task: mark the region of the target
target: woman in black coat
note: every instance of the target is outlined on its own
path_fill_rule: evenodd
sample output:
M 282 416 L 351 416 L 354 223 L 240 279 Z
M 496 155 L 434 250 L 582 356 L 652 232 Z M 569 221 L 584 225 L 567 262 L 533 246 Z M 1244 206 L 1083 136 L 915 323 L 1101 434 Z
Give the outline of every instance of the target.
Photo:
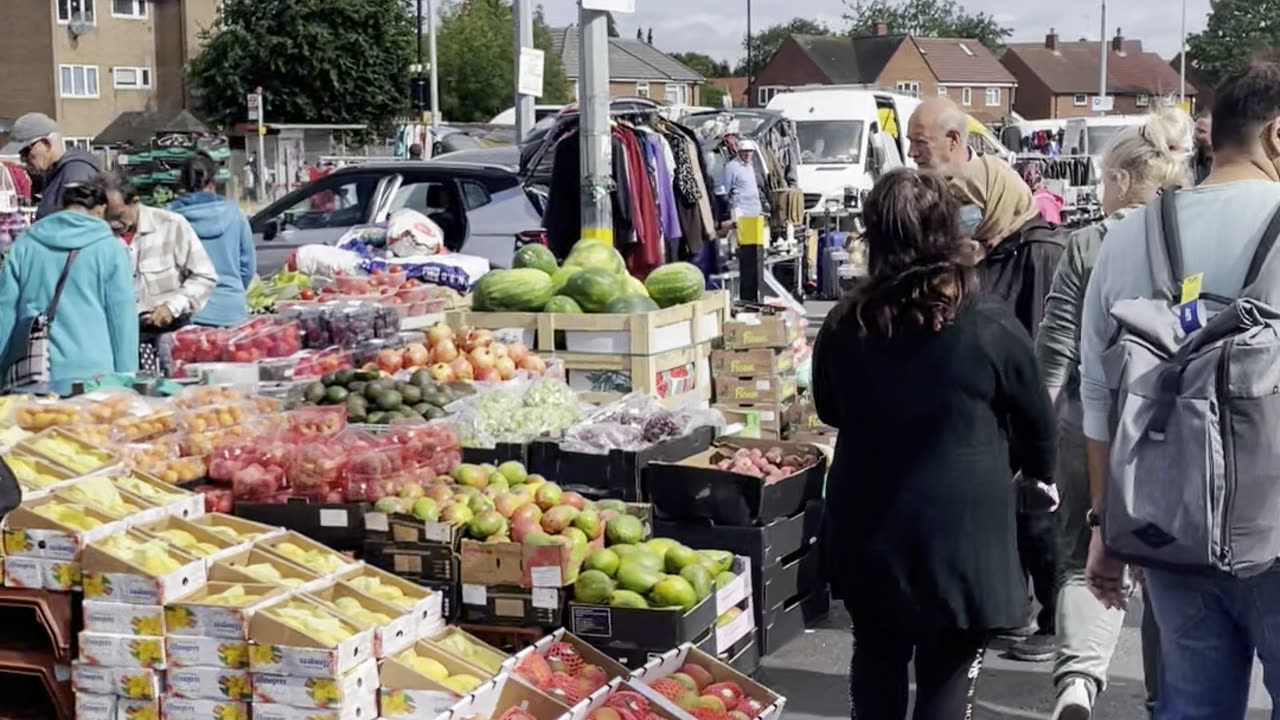
M 1030 338 L 1004 304 L 978 293 L 972 242 L 962 239 L 958 224 L 959 205 L 941 177 L 900 169 L 882 179 L 869 196 L 864 211 L 870 275 L 829 314 L 815 346 L 814 394 L 820 419 L 840 431 L 827 487 L 827 534 L 832 582 L 852 616 L 856 646 L 850 681 L 854 716 L 879 720 L 905 719 L 908 705 L 908 663 L 915 657 L 917 685 L 915 720 L 968 718 L 987 640 L 996 630 L 1024 625 L 1028 603 L 1016 549 L 1011 457 L 1027 478 L 1049 483 L 1054 460 L 1054 419 Z

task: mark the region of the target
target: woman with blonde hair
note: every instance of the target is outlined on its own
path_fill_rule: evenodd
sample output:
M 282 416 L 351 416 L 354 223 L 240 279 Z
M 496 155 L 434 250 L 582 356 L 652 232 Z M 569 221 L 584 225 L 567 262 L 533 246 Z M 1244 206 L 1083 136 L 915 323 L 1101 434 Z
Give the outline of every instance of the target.
M 1059 449 L 1056 476 L 1062 497 L 1058 515 L 1063 541 L 1065 571 L 1058 602 L 1059 648 L 1056 655 L 1054 676 L 1058 697 L 1054 720 L 1088 720 L 1097 693 L 1105 689 L 1109 664 L 1123 623 L 1125 611 L 1105 608 L 1090 591 L 1085 582 L 1085 566 L 1093 527 L 1088 511 L 1092 506 L 1086 469 L 1079 374 L 1080 328 L 1085 292 L 1099 249 L 1109 228 L 1132 209 L 1152 201 L 1164 187 L 1190 185 L 1189 159 L 1192 151 L 1192 120 L 1183 110 L 1169 109 L 1150 115 L 1143 124 L 1124 128 L 1114 136 L 1101 158 L 1105 220 L 1076 231 L 1071 237 L 1053 280 L 1036 346 L 1049 392 L 1059 410 Z M 1143 652 L 1149 702 L 1154 699 L 1158 652 L 1153 612 L 1143 612 Z

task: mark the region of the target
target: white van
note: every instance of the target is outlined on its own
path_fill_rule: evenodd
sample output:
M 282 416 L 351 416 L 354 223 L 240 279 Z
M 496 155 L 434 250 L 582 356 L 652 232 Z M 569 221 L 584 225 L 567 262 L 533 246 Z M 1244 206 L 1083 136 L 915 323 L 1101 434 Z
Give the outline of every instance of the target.
M 1111 116 L 1076 118 L 1066 120 L 1062 152 L 1066 154 L 1087 155 L 1096 160 L 1100 159 L 1108 144 L 1121 128 L 1141 125 L 1148 119 L 1148 115 L 1115 115 Z

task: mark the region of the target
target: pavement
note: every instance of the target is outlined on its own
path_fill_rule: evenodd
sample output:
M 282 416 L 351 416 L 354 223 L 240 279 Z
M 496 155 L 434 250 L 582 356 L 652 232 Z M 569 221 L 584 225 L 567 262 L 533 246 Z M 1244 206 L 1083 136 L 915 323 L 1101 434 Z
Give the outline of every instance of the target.
M 848 618 L 837 603 L 833 603 L 831 615 L 773 654 L 764 659 L 755 679 L 788 698 L 784 715 L 789 720 L 825 720 L 849 717 L 847 673 L 853 653 Z M 1002 649 L 988 650 L 977 690 L 978 701 L 973 720 L 1051 720 L 1055 699 L 1052 684 L 1052 663 L 1024 663 L 1001 657 Z M 1147 720 L 1139 632 L 1141 606 L 1127 618 L 1111 669 L 1110 685 L 1095 707 L 1094 720 Z M 1265 720 L 1270 717 L 1271 702 L 1262 686 L 1260 667 L 1255 664 L 1248 720 Z

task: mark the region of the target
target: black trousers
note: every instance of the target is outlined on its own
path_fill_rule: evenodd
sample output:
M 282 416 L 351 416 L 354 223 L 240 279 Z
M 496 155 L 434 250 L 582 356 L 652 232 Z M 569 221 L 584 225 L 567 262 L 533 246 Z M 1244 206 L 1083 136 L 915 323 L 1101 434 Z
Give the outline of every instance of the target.
M 978 675 L 981 669 L 986 640 L 984 636 L 960 630 L 922 635 L 909 632 L 896 632 L 888 622 L 877 622 L 875 618 L 860 617 L 849 607 L 854 623 L 855 648 L 850 674 L 851 718 L 866 720 L 906 720 L 909 701 L 909 664 L 914 660 L 917 692 L 913 720 L 967 720 L 972 717 Z
M 1016 520 L 1018 549 L 1023 573 L 1030 577 L 1032 592 L 1041 609 L 1036 618 L 1040 634 L 1055 634 L 1057 597 L 1061 579 L 1062 552 L 1057 519 L 1052 512 L 1017 513 Z

